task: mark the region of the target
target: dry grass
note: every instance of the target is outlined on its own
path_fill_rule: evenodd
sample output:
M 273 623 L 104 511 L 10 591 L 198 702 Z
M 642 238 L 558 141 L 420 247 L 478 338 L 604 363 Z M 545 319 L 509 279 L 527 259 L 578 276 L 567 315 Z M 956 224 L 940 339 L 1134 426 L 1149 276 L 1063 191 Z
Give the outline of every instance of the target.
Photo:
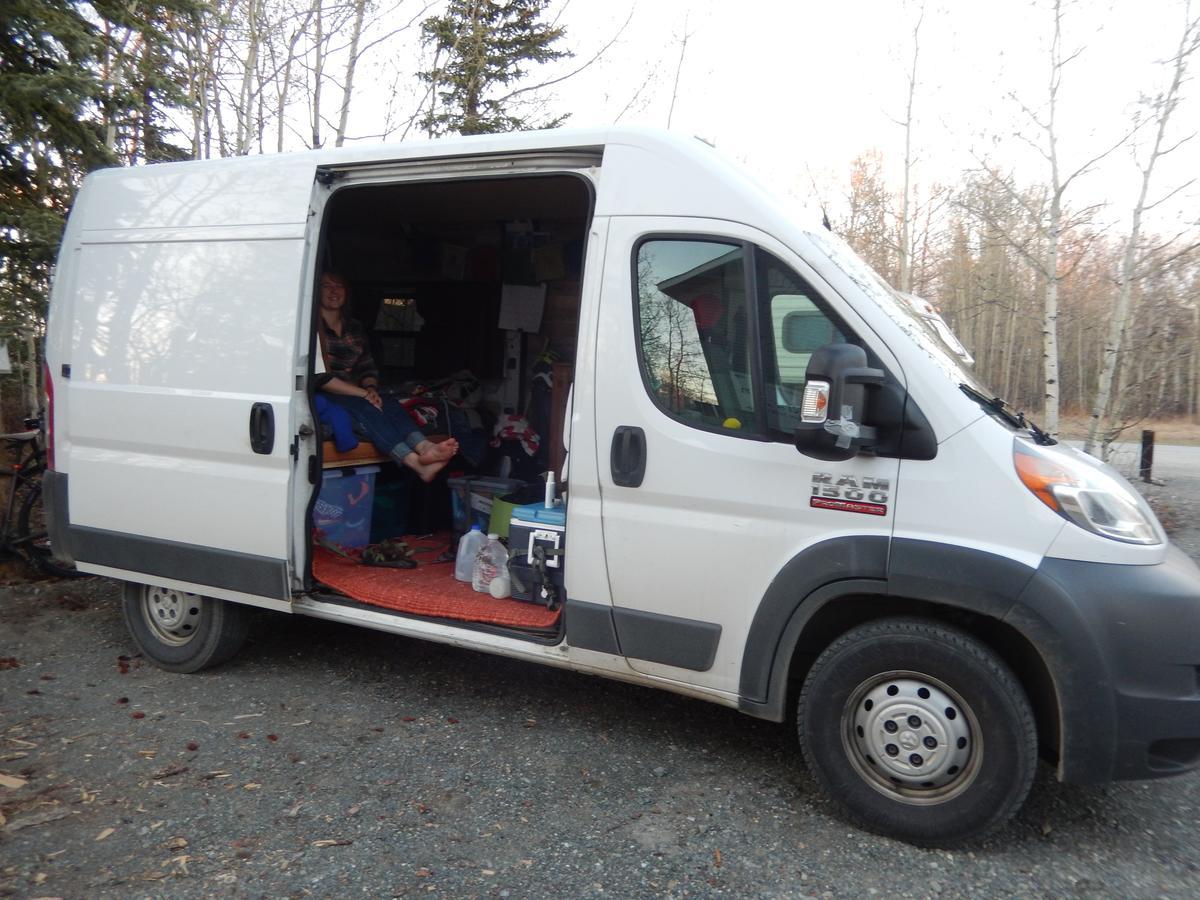
M 1142 430 L 1150 430 L 1155 432 L 1155 442 L 1159 444 L 1188 445 L 1200 445 L 1200 421 L 1184 417 L 1168 419 L 1152 420 L 1138 423 L 1129 427 L 1117 440 L 1136 442 L 1140 440 Z M 1082 440 L 1086 438 L 1089 420 L 1087 413 L 1073 413 L 1062 416 L 1060 423 L 1060 432 L 1063 437 L 1070 440 Z

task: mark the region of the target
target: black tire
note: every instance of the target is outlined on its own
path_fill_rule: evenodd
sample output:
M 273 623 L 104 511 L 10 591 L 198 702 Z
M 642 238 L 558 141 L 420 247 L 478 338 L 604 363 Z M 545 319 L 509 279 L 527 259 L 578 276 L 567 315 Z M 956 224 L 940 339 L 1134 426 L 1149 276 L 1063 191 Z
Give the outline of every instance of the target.
M 1021 807 L 1034 778 L 1037 761 L 1036 726 L 1027 696 L 1008 666 L 985 645 L 960 630 L 929 620 L 892 617 L 858 626 L 834 641 L 819 657 L 806 678 L 798 703 L 798 733 L 803 754 L 819 786 L 860 827 L 922 846 L 945 846 L 978 839 L 1004 825 Z
M 54 558 L 48 537 L 44 511 L 41 501 L 41 484 L 39 479 L 25 489 L 17 515 L 15 538 L 26 558 L 38 569 L 45 574 L 61 578 L 81 577 L 84 573 L 78 572 L 72 564 L 60 562 Z
M 223 663 L 236 654 L 246 639 L 249 621 L 248 610 L 244 605 L 202 596 L 164 587 L 127 583 L 124 592 L 123 615 L 130 634 L 143 655 L 165 670 L 180 673 L 191 673 Z

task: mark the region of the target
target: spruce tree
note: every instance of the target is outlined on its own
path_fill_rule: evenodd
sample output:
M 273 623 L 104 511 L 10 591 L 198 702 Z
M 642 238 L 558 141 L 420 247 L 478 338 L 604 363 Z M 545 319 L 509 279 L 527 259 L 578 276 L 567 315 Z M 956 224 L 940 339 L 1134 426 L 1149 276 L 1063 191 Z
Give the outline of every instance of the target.
M 434 50 L 433 66 L 418 76 L 430 86 L 434 103 L 422 121 L 422 126 L 431 136 L 449 133 L 480 134 L 558 126 L 565 117 L 536 123 L 518 112 L 513 101 L 513 92 L 496 96 L 495 88 L 511 86 L 527 74 L 529 67 L 569 57 L 571 53 L 556 46 L 566 33 L 564 28 L 541 21 L 550 0 L 451 0 L 443 16 L 430 17 L 422 23 L 423 41 Z
M 6 0 L 0 6 L 0 314 L 8 323 L 7 332 L 24 325 L 37 326 L 43 318 L 49 271 L 55 259 L 66 214 L 83 173 L 111 162 L 95 115 L 99 88 L 93 66 L 97 46 L 96 31 L 71 0 Z

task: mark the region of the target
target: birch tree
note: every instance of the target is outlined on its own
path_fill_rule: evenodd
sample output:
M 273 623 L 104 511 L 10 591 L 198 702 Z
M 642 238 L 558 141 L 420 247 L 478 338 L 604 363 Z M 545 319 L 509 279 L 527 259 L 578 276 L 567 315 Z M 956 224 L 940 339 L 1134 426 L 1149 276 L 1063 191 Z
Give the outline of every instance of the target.
M 1132 309 L 1133 289 L 1139 263 L 1139 245 L 1144 214 L 1183 189 L 1178 188 L 1153 203 L 1148 200 L 1154 171 L 1159 161 L 1193 138 L 1194 134 L 1168 144 L 1168 125 L 1180 102 L 1190 60 L 1200 43 L 1200 19 L 1193 17 L 1190 0 L 1184 6 L 1184 25 L 1175 54 L 1166 62 L 1171 74 L 1167 87 L 1145 102 L 1154 134 L 1147 157 L 1139 166 L 1141 177 L 1139 194 L 1131 215 L 1130 231 L 1125 244 L 1118 281 L 1118 295 L 1104 347 L 1104 362 L 1092 407 L 1084 450 L 1093 454 L 1102 421 L 1109 413 L 1115 376 L 1120 366 L 1122 347 Z M 1102 455 L 1107 459 L 1107 449 L 1114 435 L 1110 434 L 1104 437 Z
M 1045 203 L 1034 207 L 1014 193 L 1012 198 L 1023 203 L 1035 223 L 1040 246 L 1035 252 L 1026 241 L 1012 240 L 1013 245 L 1042 279 L 1041 356 L 1043 378 L 1042 401 L 1045 431 L 1056 437 L 1060 426 L 1059 290 L 1065 274 L 1060 265 L 1060 250 L 1064 234 L 1090 220 L 1098 205 L 1091 205 L 1069 214 L 1065 195 L 1075 182 L 1126 141 L 1128 134 L 1123 134 L 1117 141 L 1073 168 L 1065 163 L 1060 151 L 1059 106 L 1064 76 L 1068 66 L 1083 53 L 1083 47 L 1068 52 L 1064 49 L 1063 28 L 1063 0 L 1054 0 L 1052 36 L 1049 49 L 1049 64 L 1045 102 L 1038 108 L 1031 107 L 1014 94 L 1010 94 L 1034 129 L 1034 136 L 1017 135 L 1041 156 L 1048 169 Z M 980 160 L 981 168 L 1003 189 L 1012 183 L 986 160 Z
M 907 98 L 905 118 L 902 122 L 905 135 L 904 160 L 904 181 L 900 219 L 898 289 L 906 294 L 912 291 L 912 257 L 913 244 L 911 222 L 912 176 L 914 164 L 912 142 L 914 119 L 913 109 L 916 91 L 920 41 L 920 31 L 924 16 L 924 6 L 922 5 L 912 32 L 912 52 L 911 65 L 907 77 Z

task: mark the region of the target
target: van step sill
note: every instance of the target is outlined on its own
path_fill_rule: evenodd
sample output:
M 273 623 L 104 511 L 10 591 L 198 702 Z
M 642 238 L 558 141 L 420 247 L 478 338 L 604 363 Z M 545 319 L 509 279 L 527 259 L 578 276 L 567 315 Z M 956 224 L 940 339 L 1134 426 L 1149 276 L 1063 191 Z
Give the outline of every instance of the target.
M 413 630 L 404 626 L 405 621 L 430 623 L 459 630 L 506 637 L 546 646 L 554 646 L 562 642 L 562 618 L 554 631 L 534 631 L 459 620 L 414 615 L 359 602 L 340 594 L 312 591 L 293 604 L 293 610 L 297 614 L 411 636 Z

